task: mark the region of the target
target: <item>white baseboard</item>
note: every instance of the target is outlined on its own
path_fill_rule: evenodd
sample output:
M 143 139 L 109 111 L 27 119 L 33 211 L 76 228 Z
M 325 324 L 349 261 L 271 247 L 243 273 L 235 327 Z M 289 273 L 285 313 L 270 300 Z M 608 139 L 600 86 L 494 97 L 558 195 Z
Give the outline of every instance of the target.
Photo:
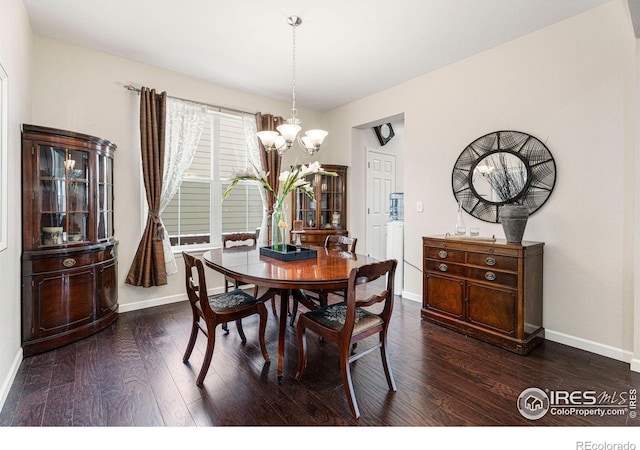
M 153 307 L 179 302 L 188 300 L 185 292 L 180 294 L 139 301 L 131 303 L 119 304 L 119 313 L 123 313 Z M 208 289 L 208 294 L 211 295 L 223 292 L 223 287 Z
M 405 299 L 422 303 L 422 294 L 417 294 L 406 291 L 402 291 L 401 295 L 403 299 Z
M 186 294 L 179 294 L 175 295 L 157 298 L 129 303 L 119 304 L 119 313 L 124 313 L 132 311 L 154 307 L 168 304 L 182 301 L 186 300 Z
M 630 364 L 630 370 L 636 372 L 640 372 L 640 359 L 633 359 L 633 352 L 592 341 L 566 334 L 561 332 L 545 329 L 545 339 L 583 350 Z M 419 294 L 403 291 L 402 294 L 403 299 L 422 302 L 422 294 Z
M 634 360 L 632 352 L 619 348 L 577 337 L 551 330 L 545 328 L 545 339 L 590 352 L 596 354 L 607 357 L 627 363 L 630 363 L 631 370 L 640 372 L 640 360 Z
M 3 408 L 9 393 L 11 387 L 14 381 L 18 371 L 21 363 L 23 359 L 23 351 L 21 347 L 20 347 L 17 352 L 11 365 L 8 373 L 6 378 L 2 384 L 0 391 L 0 412 Z

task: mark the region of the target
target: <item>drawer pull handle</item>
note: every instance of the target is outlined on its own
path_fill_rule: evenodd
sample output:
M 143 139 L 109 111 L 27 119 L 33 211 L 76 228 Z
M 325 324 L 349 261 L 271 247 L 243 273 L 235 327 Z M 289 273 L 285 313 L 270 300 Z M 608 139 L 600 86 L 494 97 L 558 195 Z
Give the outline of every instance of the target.
M 438 252 L 438 256 L 443 259 L 447 257 L 448 255 L 447 251 L 441 250 Z
M 485 273 L 485 279 L 489 281 L 493 281 L 497 278 L 496 277 L 495 273 L 489 271 Z
M 485 261 L 486 265 L 490 266 L 494 266 L 496 264 L 496 260 L 494 258 L 488 257 L 484 259 L 486 260 Z
M 443 263 L 438 266 L 438 267 L 441 272 L 446 272 L 448 270 L 448 266 L 445 264 Z
M 65 258 L 62 263 L 64 267 L 70 268 L 76 265 L 76 260 L 73 258 Z

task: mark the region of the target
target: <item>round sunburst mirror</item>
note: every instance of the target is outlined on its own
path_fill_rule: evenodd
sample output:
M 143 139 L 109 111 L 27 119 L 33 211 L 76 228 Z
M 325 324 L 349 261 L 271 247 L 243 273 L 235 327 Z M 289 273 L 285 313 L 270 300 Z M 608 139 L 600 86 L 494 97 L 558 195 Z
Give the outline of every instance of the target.
M 540 140 L 528 134 L 516 131 L 497 131 L 483 136 L 470 143 L 462 152 L 455 163 L 452 175 L 452 187 L 455 198 L 466 212 L 479 219 L 488 222 L 499 223 L 500 209 L 506 204 L 521 204 L 527 207 L 530 215 L 537 211 L 549 198 L 555 185 L 556 175 L 555 161 L 550 151 Z

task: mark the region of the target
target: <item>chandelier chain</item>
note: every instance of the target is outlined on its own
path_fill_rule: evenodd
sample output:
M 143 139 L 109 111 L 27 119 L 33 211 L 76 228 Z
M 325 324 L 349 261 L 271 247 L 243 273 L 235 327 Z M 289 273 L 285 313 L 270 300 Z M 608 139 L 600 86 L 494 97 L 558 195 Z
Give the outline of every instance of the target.
M 296 101 L 296 33 L 297 23 L 292 24 L 293 30 L 293 34 L 292 57 L 292 99 L 292 108 L 291 113 L 294 118 L 298 117 L 297 116 Z
M 300 137 L 301 125 L 301 121 L 297 118 L 296 99 L 296 54 L 297 50 L 296 33 L 296 27 L 302 23 L 301 17 L 295 16 L 290 16 L 286 21 L 293 27 L 292 38 L 292 102 L 291 117 L 287 119 L 280 125 L 276 127 L 277 131 L 269 130 L 264 130 L 257 133 L 261 143 L 266 151 L 277 150 L 280 155 L 291 147 L 292 143 L 296 140 L 302 149 L 312 155 L 319 150 L 322 143 L 328 132 L 324 130 L 317 129 L 305 131 L 305 137 Z

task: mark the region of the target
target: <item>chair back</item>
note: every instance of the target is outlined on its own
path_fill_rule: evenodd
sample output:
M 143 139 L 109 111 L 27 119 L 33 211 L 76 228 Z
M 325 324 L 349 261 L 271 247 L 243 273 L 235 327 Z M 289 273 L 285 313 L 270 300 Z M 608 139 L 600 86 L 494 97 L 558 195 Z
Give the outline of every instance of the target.
M 397 260 L 391 259 L 365 265 L 351 270 L 348 285 L 346 299 L 346 304 L 345 323 L 341 333 L 351 335 L 353 331 L 356 320 L 356 307 L 366 307 L 371 306 L 377 303 L 384 302 L 384 306 L 381 312 L 377 314 L 382 320 L 386 329 L 393 309 L 394 293 L 394 278 L 397 265 Z M 383 285 L 375 284 L 364 287 L 359 291 L 364 295 L 369 295 L 368 298 L 358 299 L 356 287 L 366 285 L 386 276 L 386 281 Z
M 194 311 L 200 311 L 204 314 L 213 314 L 208 299 L 207 289 L 203 264 L 199 259 L 185 252 L 182 253 L 185 264 L 185 282 L 188 299 Z
M 258 231 L 254 232 L 239 232 L 223 233 L 221 236 L 222 240 L 223 248 L 227 248 L 229 243 L 232 246 L 253 246 L 257 245 L 258 237 Z M 248 243 L 244 241 L 253 241 L 253 243 Z
M 324 248 L 329 249 L 333 249 L 343 251 L 347 251 L 353 253 L 356 251 L 357 238 L 354 238 L 341 235 L 328 235 L 325 240 Z

